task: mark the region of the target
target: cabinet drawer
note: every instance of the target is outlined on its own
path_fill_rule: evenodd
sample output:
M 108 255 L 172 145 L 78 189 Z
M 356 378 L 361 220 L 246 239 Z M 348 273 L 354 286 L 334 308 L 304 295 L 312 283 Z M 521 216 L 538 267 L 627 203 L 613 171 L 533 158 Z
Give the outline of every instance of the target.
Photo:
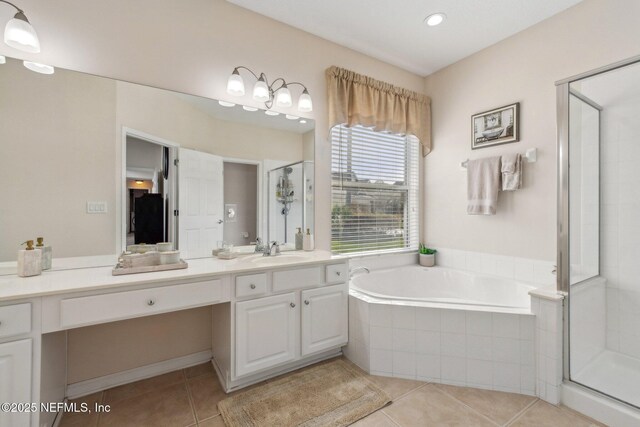
M 60 323 L 63 328 L 75 327 L 124 319 L 212 304 L 220 302 L 223 296 L 221 279 L 200 282 L 160 287 L 139 290 L 65 299 L 61 300 L 60 315 Z
M 273 291 L 277 292 L 315 286 L 319 285 L 323 283 L 322 270 L 321 266 L 312 267 L 282 271 L 273 272 Z
M 331 265 L 326 265 L 326 283 L 343 283 L 347 282 L 348 278 L 347 264 L 335 264 Z
M 241 298 L 249 296 L 257 296 L 265 294 L 267 291 L 267 277 L 265 273 L 260 274 L 246 275 L 236 277 L 235 295 L 237 298 Z
M 23 304 L 19 304 L 4 306 L 0 307 L 0 338 L 3 338 L 27 333 L 31 332 L 31 303 L 25 303 Z

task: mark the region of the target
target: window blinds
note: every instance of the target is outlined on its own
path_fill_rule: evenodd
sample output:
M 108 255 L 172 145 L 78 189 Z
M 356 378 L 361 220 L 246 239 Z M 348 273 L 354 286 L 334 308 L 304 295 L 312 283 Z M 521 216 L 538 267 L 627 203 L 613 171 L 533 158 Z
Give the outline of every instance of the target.
M 403 136 L 382 132 L 376 132 L 361 126 L 347 127 L 342 124 L 332 128 L 331 134 L 332 152 L 332 251 L 336 253 L 353 253 L 386 251 L 418 247 L 418 195 L 419 141 L 414 136 Z

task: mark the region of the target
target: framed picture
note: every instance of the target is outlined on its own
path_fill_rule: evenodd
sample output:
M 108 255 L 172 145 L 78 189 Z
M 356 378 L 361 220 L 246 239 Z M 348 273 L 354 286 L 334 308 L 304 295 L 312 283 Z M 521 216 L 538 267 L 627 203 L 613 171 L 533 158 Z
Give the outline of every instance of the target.
M 471 119 L 472 131 L 472 149 L 477 149 L 502 144 L 516 142 L 519 140 L 519 102 L 509 105 L 473 115 Z

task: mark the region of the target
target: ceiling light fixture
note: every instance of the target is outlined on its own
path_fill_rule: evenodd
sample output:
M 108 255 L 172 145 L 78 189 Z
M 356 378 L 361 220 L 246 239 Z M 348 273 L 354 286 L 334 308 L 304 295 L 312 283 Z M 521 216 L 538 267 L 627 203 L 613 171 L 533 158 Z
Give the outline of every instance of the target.
M 242 107 L 245 111 L 254 112 L 258 110 L 258 108 L 244 105 Z
M 48 65 L 30 61 L 23 61 L 23 65 L 28 69 L 35 72 L 48 75 L 54 74 L 54 67 Z
M 287 118 L 285 119 L 292 120 L 298 120 L 299 118 L 298 116 L 292 115 L 287 114 L 285 117 Z
M 266 115 L 273 116 L 277 116 L 281 113 L 279 113 L 275 111 L 270 110 L 266 110 L 265 113 Z
M 35 30 L 28 20 L 23 10 L 6 0 L 0 0 L 0 2 L 10 5 L 18 11 L 11 20 L 9 20 L 5 28 L 4 35 L 4 42 L 9 46 L 28 53 L 40 53 L 40 43 Z
M 298 85 L 303 87 L 303 91 L 298 100 L 298 110 L 301 112 L 311 112 L 313 108 L 312 101 L 306 86 L 299 82 L 287 82 L 282 78 L 278 78 L 269 84 L 267 77 L 263 72 L 258 75 L 248 68 L 243 66 L 235 67 L 227 82 L 227 93 L 234 96 L 243 96 L 245 93 L 244 82 L 239 72 L 240 68 L 246 70 L 254 76 L 256 80 L 252 93 L 252 96 L 255 101 L 264 102 L 268 110 L 272 108 L 273 104 L 279 107 L 291 107 L 293 103 L 289 86 L 294 85 Z
M 308 123 L 307 122 L 306 120 L 302 119 L 299 121 L 299 123 L 304 124 Z
M 424 21 L 428 26 L 436 26 L 440 24 L 446 19 L 446 15 L 443 13 L 435 13 L 426 17 Z
M 224 107 L 233 107 L 237 104 L 226 101 L 220 100 L 218 101 L 219 105 L 220 105 Z

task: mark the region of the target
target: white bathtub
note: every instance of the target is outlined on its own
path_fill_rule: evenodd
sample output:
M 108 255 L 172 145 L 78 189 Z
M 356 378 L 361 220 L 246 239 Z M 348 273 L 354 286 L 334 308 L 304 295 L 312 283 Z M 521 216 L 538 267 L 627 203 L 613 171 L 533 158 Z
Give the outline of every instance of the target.
M 371 271 L 371 273 L 360 272 L 351 279 L 350 288 L 354 291 L 372 298 L 379 302 L 442 307 L 449 304 L 451 308 L 476 309 L 483 311 L 490 311 L 520 313 L 530 313 L 530 297 L 527 292 L 537 287 L 532 285 L 514 280 L 440 267 L 422 267 L 418 265 L 407 265 L 388 269 Z

